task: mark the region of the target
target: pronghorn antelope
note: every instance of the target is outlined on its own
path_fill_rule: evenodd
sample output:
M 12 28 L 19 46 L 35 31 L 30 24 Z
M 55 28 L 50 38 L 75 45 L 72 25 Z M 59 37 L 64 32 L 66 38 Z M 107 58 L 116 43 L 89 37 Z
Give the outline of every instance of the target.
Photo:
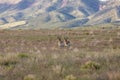
M 67 39 L 69 38 L 64 37 L 63 41 L 61 37 L 57 37 L 58 41 L 58 46 L 61 48 L 65 48 L 65 47 L 69 48 L 71 46 L 71 42 Z
M 67 46 L 69 48 L 71 46 L 71 42 L 67 39 L 69 38 L 64 38 L 64 43 L 66 48 Z
M 57 37 L 58 41 L 58 45 L 61 49 L 62 48 L 66 45 L 64 45 L 64 41 L 59 37 Z

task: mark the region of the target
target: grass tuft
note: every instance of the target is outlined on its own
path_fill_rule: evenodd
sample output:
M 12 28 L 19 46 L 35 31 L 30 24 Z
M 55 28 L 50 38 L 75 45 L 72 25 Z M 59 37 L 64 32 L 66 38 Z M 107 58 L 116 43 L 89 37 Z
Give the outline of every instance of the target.
M 17 57 L 22 58 L 28 58 L 29 56 L 29 55 L 24 53 L 21 53 L 17 55 L 19 56 Z
M 26 76 L 25 75 L 24 80 L 36 80 L 36 79 L 35 75 L 31 74 L 30 74 Z
M 82 69 L 86 69 L 99 70 L 101 68 L 100 64 L 92 61 L 89 61 L 87 62 L 83 65 L 81 67 Z
M 72 75 L 68 75 L 65 77 L 66 78 L 62 80 L 77 80 L 77 78 L 75 76 L 71 74 Z
M 7 66 L 9 66 L 14 65 L 18 63 L 18 57 L 15 55 L 7 55 L 5 56 L 0 58 L 0 65 Z

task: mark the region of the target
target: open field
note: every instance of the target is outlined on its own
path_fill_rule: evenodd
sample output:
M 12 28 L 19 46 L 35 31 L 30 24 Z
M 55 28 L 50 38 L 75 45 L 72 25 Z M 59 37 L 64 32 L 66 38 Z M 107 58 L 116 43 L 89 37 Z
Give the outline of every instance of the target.
M 0 80 L 120 80 L 120 29 L 89 29 L 83 29 L 79 30 L 75 29 L 76 30 L 0 30 Z M 57 44 L 57 36 L 68 37 L 71 42 L 71 46 L 68 50 L 68 48 L 59 48 Z

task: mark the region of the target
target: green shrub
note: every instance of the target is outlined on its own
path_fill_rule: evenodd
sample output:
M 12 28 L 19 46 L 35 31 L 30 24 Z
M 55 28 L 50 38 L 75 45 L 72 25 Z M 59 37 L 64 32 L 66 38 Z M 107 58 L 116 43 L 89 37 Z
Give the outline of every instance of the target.
M 36 80 L 35 75 L 31 74 L 30 74 L 26 76 L 25 75 L 24 80 Z
M 24 53 L 21 53 L 17 55 L 19 56 L 17 57 L 22 58 L 28 58 L 29 56 L 29 55 Z
M 83 65 L 80 67 L 83 69 L 92 69 L 99 70 L 101 68 L 100 64 L 97 63 L 92 61 L 89 61 L 87 62 Z
M 14 55 L 7 55 L 0 58 L 0 65 L 7 66 L 15 65 L 18 61 L 18 57 L 17 57 Z
M 62 80 L 77 80 L 77 78 L 76 77 L 72 75 L 69 75 L 65 77 L 66 78 Z

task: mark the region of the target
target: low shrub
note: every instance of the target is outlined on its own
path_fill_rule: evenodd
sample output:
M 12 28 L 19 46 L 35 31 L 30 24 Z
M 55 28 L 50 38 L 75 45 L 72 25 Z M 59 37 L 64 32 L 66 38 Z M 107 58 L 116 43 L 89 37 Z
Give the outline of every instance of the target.
M 21 53 L 17 55 L 19 56 L 17 57 L 22 58 L 28 58 L 29 56 L 29 55 L 24 53 Z
M 14 55 L 7 55 L 0 58 L 0 65 L 7 66 L 15 65 L 18 61 L 18 57 Z
M 65 77 L 66 78 L 62 80 L 77 80 L 77 78 L 76 77 L 72 75 L 69 75 Z
M 25 75 L 24 80 L 36 80 L 36 79 L 35 75 L 31 74 L 30 74 L 26 76 Z
M 92 61 L 89 61 L 87 62 L 83 65 L 80 67 L 83 69 L 90 69 L 99 70 L 101 68 L 100 64 Z

